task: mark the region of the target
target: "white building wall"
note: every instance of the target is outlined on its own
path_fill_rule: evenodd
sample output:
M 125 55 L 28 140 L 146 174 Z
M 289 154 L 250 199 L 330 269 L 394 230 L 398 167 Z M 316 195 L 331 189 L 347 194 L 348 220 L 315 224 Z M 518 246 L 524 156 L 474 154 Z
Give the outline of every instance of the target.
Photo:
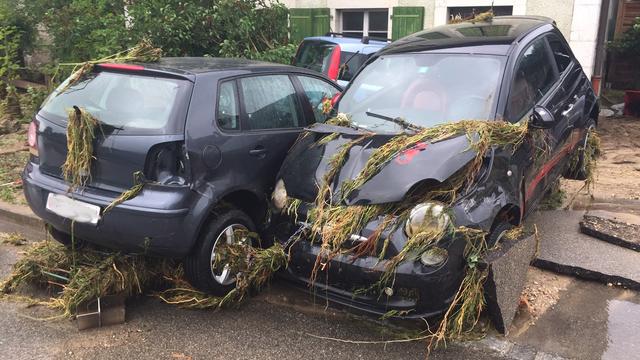
M 558 27 L 568 41 L 574 53 L 588 76 L 592 76 L 600 11 L 601 0 L 280 0 L 285 6 L 292 8 L 330 8 L 331 20 L 331 27 L 333 31 L 340 31 L 341 27 L 339 16 L 339 9 L 368 9 L 383 8 L 388 9 L 391 17 L 393 6 L 425 6 L 424 28 L 447 24 L 447 7 L 488 6 L 513 6 L 513 15 L 540 15 L 549 17 L 555 20 Z M 392 22 L 392 18 L 387 29 L 391 35 Z
M 568 39 L 575 56 L 580 62 L 583 67 L 586 74 L 590 77 L 593 73 L 593 69 L 596 51 L 597 37 L 601 4 L 601 0 L 575 0 L 573 14 L 571 29 L 571 33 Z

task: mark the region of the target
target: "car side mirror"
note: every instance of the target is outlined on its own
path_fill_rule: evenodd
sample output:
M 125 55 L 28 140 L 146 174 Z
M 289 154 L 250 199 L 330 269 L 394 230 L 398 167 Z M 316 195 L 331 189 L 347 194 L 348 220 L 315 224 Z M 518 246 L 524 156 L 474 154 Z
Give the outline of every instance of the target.
M 529 125 L 534 128 L 545 129 L 552 127 L 555 122 L 554 116 L 545 107 L 541 106 L 535 106 L 529 120 Z

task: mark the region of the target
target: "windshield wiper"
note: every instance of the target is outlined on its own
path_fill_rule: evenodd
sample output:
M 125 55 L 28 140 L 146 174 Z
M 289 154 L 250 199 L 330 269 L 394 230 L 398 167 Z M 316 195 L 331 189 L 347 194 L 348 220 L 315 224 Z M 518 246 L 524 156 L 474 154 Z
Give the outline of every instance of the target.
M 412 131 L 417 132 L 423 129 L 423 127 L 416 125 L 410 123 L 400 117 L 396 117 L 394 118 L 387 116 L 367 111 L 364 113 L 368 116 L 373 117 L 392 122 L 402 127 L 403 129 Z

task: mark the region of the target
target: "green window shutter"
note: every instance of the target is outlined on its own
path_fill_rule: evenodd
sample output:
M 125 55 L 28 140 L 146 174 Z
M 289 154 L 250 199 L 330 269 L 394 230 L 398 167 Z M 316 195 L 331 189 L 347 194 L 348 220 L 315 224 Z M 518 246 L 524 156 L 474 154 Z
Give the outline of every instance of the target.
M 330 21 L 329 8 L 294 8 L 289 10 L 290 34 L 290 40 L 295 43 L 302 41 L 305 37 L 325 35 L 330 29 Z
M 392 22 L 392 40 L 396 40 L 402 37 L 409 35 L 418 31 L 423 30 L 424 16 L 424 7 L 393 7 Z

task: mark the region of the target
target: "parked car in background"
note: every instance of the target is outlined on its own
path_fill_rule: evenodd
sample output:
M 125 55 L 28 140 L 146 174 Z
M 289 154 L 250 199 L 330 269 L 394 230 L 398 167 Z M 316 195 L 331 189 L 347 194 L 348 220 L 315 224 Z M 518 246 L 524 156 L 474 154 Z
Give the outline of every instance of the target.
M 485 230 L 489 245 L 494 245 L 512 228 L 533 212 L 545 193 L 561 175 L 583 180 L 586 175 L 585 150 L 590 130 L 597 126 L 598 104 L 590 83 L 564 38 L 551 19 L 536 17 L 496 17 L 491 21 L 441 26 L 400 39 L 376 53 L 351 82 L 336 104 L 337 111 L 350 117 L 351 127 L 319 124 L 309 129 L 310 134 L 294 145 L 283 163 L 273 195 L 274 213 L 281 213 L 272 223 L 284 243 L 292 233 L 303 235 L 301 240 L 292 242 L 286 276 L 320 296 L 344 305 L 379 315 L 392 311 L 410 317 L 430 317 L 446 310 L 460 285 L 466 264 L 463 254 L 467 240 L 444 230 L 451 224 Z M 397 217 L 380 230 L 381 222 L 390 220 L 383 214 L 341 243 L 343 252 L 328 260 L 318 238 L 313 242 L 304 235 L 313 220 L 308 218 L 323 179 L 328 172 L 335 174 L 328 193 L 340 207 L 401 203 L 407 199 L 433 191 L 464 169 L 475 155 L 465 134 L 434 143 L 419 143 L 395 155 L 359 187 L 345 195 L 341 193 L 360 173 L 374 152 L 389 142 L 394 136 L 465 119 L 487 120 L 524 124 L 545 134 L 523 142 L 517 149 L 494 147 L 487 153 L 474 183 L 464 187 L 451 204 L 431 200 L 405 206 L 415 206 L 405 218 Z M 399 264 L 393 276 L 393 282 L 381 295 L 364 292 L 381 278 L 390 259 L 399 253 L 410 238 L 422 230 L 444 235 L 433 246 Z M 382 254 L 355 256 L 350 250 L 374 236 L 382 236 L 374 249 L 385 248 Z M 346 144 L 370 132 L 374 135 L 351 146 L 339 170 L 329 168 Z M 294 200 L 301 204 L 294 216 L 282 208 Z M 549 149 L 544 158 L 535 158 L 536 149 Z M 317 280 L 309 280 L 320 262 Z M 574 154 L 579 161 L 569 166 Z
M 316 71 L 322 73 L 342 86 L 346 86 L 356 73 L 369 57 L 388 44 L 389 42 L 385 40 L 378 40 L 367 38 L 360 38 L 350 37 L 335 33 L 330 33 L 325 36 L 311 37 L 305 38 L 299 46 L 297 52 L 293 61 L 293 65 Z
M 297 67 L 236 59 L 198 58 L 163 58 L 159 63 L 139 64 L 104 64 L 96 66 L 90 74 L 63 92 L 53 91 L 36 115 L 29 129 L 29 143 L 32 155 L 23 173 L 25 196 L 32 210 L 48 224 L 53 237 L 64 243 L 69 243 L 72 231 L 78 239 L 110 248 L 185 259 L 185 270 L 190 281 L 199 288 L 219 295 L 234 287 L 235 274 L 230 274 L 227 267 L 212 268 L 217 243 L 233 241 L 235 229 L 257 230 L 262 226 L 276 174 L 288 150 L 302 129 L 322 119 L 322 99 L 333 97 L 341 88 L 317 72 Z M 71 191 L 60 170 L 67 156 L 67 111 L 75 105 L 99 119 L 100 131 L 96 130 L 91 176 L 85 188 Z M 104 213 L 104 209 L 123 192 L 134 186 L 133 173 L 143 171 L 148 183 L 139 195 Z

